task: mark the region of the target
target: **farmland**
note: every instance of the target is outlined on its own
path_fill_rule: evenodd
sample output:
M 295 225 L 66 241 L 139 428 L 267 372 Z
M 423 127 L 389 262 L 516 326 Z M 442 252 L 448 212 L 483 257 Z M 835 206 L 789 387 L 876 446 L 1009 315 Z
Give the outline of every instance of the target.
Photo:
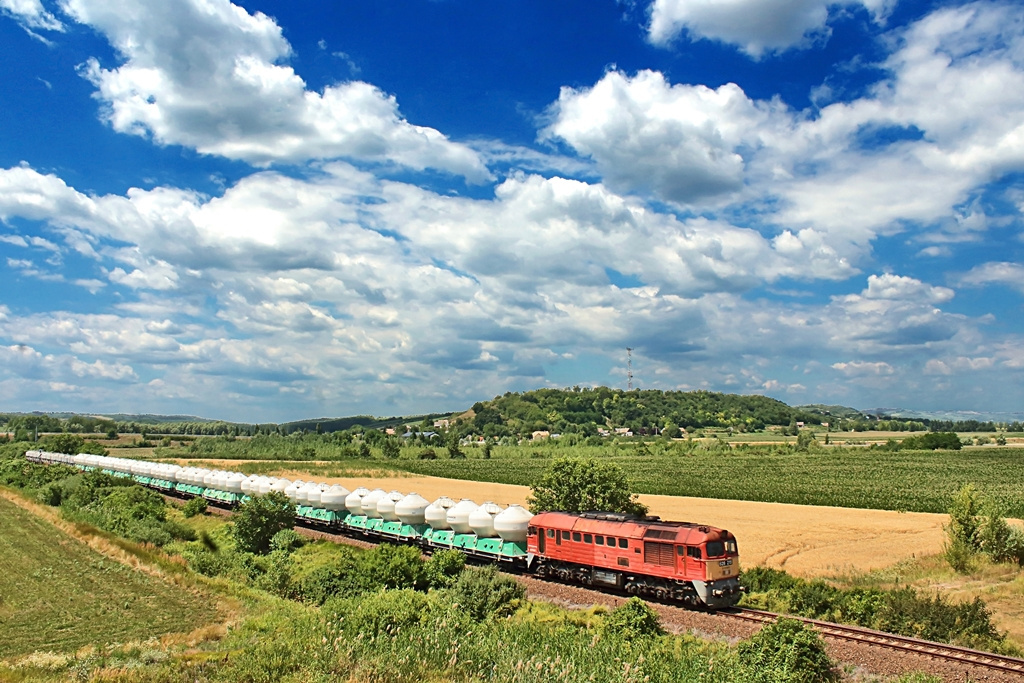
M 70 652 L 86 645 L 99 645 L 147 639 L 169 633 L 190 631 L 216 618 L 218 613 L 205 600 L 159 579 L 106 558 L 83 543 L 63 533 L 37 516 L 0 497 L 0 644 L 0 659 L 38 651 Z
M 244 471 L 306 471 L 324 476 L 343 476 L 358 472 L 401 472 L 466 480 L 530 485 L 555 457 L 577 454 L 616 462 L 626 471 L 634 490 L 639 493 L 886 510 L 943 513 L 948 509 L 951 492 L 970 481 L 1005 510 L 1010 517 L 1024 518 L 1024 492 L 1018 484 L 1024 479 L 1024 448 L 974 448 L 961 451 L 886 451 L 857 448 L 832 448 L 803 452 L 794 451 L 779 453 L 739 448 L 722 452 L 695 452 L 687 454 L 635 455 L 634 450 L 609 447 L 548 448 L 496 447 L 491 459 L 481 459 L 471 447 L 468 459 L 417 460 L 413 449 L 403 449 L 403 457 L 393 460 L 344 459 L 327 463 L 307 463 L 262 461 L 239 467 Z M 158 456 L 188 458 L 185 452 L 159 448 Z

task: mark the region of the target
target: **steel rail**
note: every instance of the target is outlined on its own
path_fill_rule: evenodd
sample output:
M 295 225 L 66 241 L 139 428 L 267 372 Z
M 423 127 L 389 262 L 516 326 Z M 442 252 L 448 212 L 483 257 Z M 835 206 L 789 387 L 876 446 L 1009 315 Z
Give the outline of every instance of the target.
M 839 624 L 801 617 L 782 615 L 764 611 L 745 608 L 735 608 L 729 611 L 721 610 L 719 615 L 764 623 L 773 622 L 780 617 L 795 619 L 812 626 L 825 637 L 878 646 L 934 658 L 968 664 L 1009 673 L 1024 674 L 1024 659 L 989 653 L 959 646 L 882 632 L 862 627 Z

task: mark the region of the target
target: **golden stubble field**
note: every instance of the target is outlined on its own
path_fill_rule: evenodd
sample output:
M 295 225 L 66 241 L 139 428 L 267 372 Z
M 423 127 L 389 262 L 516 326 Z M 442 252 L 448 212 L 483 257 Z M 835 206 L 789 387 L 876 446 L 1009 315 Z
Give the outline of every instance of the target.
M 810 577 L 869 571 L 892 565 L 903 560 L 941 552 L 945 515 L 867 510 L 652 495 L 642 495 L 641 500 L 650 507 L 651 513 L 667 520 L 692 521 L 730 529 L 739 539 L 742 562 L 748 566 L 762 565 L 784 569 L 797 576 Z M 418 493 L 431 500 L 445 494 L 455 499 L 469 498 L 478 503 L 492 501 L 501 504 L 526 504 L 529 487 L 428 477 L 411 477 L 316 479 L 341 484 L 350 489 L 360 486 Z M 310 475 L 296 471 L 279 474 L 290 479 L 308 479 Z

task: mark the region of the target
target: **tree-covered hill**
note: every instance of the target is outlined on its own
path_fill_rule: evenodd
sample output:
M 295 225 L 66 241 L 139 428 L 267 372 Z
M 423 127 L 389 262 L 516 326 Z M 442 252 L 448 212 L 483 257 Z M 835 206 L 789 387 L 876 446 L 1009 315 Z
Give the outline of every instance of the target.
M 709 427 L 730 428 L 739 431 L 755 431 L 770 425 L 787 425 L 799 421 L 814 424 L 820 423 L 820 415 L 790 407 L 780 401 L 759 395 L 740 395 L 701 391 L 686 392 L 651 390 L 624 391 L 605 387 L 589 388 L 574 387 L 567 389 L 541 389 L 523 393 L 509 392 L 490 401 L 477 403 L 462 418 L 462 430 L 490 436 L 527 433 L 542 430 L 558 433 L 598 434 L 599 429 L 626 428 L 638 435 Z

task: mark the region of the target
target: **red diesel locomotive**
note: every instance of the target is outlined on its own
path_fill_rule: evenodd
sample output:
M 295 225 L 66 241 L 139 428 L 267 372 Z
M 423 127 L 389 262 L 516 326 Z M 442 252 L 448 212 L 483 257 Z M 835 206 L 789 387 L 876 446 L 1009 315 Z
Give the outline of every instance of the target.
M 713 610 L 734 606 L 740 598 L 738 549 L 735 537 L 726 530 L 692 523 L 663 521 L 656 517 L 639 518 L 629 515 L 595 512 L 576 515 L 562 512 L 543 512 L 530 519 L 527 540 L 529 569 L 538 575 L 589 585 L 622 589 L 628 593 L 678 601 L 690 605 L 702 605 Z

